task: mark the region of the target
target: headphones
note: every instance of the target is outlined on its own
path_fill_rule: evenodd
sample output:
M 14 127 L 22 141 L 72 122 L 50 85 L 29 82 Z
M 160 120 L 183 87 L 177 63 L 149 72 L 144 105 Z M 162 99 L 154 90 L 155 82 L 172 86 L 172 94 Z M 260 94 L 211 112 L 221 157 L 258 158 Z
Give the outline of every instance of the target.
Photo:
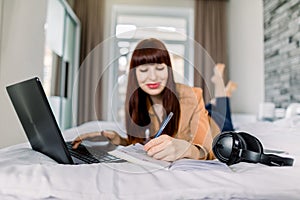
M 282 157 L 272 154 L 263 154 L 263 147 L 260 141 L 255 137 L 245 132 L 238 132 L 230 131 L 221 133 L 214 138 L 213 143 L 213 152 L 218 160 L 227 164 L 228 166 L 234 164 L 241 162 L 255 163 L 259 163 L 264 164 L 270 166 L 292 166 L 294 160 L 291 158 L 286 158 Z

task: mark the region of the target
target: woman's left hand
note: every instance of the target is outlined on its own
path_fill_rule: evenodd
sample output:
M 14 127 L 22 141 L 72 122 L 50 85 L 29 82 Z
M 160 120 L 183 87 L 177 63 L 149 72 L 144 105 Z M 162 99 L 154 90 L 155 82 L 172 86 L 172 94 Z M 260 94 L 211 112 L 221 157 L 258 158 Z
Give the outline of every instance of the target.
M 156 159 L 168 161 L 174 161 L 183 158 L 190 158 L 194 157 L 192 154 L 192 148 L 196 148 L 195 146 L 184 140 L 171 137 L 167 135 L 162 135 L 157 138 L 154 138 L 144 145 L 144 150 L 148 152 L 146 153 Z

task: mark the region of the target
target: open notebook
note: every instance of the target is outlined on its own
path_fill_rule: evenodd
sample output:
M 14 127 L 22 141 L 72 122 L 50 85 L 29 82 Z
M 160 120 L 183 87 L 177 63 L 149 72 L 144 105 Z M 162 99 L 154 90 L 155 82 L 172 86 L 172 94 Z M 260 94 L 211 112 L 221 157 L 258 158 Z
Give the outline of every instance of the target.
M 138 143 L 137 144 L 131 145 L 108 152 L 110 154 L 114 156 L 128 161 L 137 164 L 154 168 L 160 169 L 160 168 L 164 169 L 175 170 L 189 171 L 194 170 L 219 170 L 231 172 L 231 170 L 226 164 L 221 162 L 217 160 L 203 160 L 185 159 L 181 159 L 173 162 L 169 162 L 155 159 L 147 155 L 146 151 L 144 151 L 143 147 L 144 146 Z

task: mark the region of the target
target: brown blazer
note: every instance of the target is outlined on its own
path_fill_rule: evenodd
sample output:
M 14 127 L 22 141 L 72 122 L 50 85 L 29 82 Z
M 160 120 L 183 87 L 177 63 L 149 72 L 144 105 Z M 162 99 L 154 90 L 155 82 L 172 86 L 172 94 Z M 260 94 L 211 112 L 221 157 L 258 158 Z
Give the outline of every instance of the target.
M 178 133 L 174 137 L 179 139 L 183 139 L 190 142 L 195 145 L 205 150 L 207 154 L 206 159 L 213 159 L 214 157 L 212 150 L 212 143 L 214 136 L 220 132 L 219 128 L 216 124 L 208 115 L 208 113 L 205 107 L 201 88 L 192 87 L 182 84 L 177 83 L 176 88 L 179 99 L 181 110 L 179 126 Z M 149 112 L 152 123 L 150 132 L 155 134 L 158 130 L 160 125 L 159 119 L 152 108 L 150 108 Z

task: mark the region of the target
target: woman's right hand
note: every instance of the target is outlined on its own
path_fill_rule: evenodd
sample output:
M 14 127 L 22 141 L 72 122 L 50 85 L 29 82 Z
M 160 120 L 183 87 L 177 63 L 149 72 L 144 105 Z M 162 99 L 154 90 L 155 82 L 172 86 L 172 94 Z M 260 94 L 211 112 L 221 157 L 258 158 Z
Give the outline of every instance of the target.
M 94 132 L 82 134 L 75 138 L 72 142 L 72 148 L 75 149 L 80 145 L 83 140 L 89 140 L 96 141 L 100 139 L 99 137 L 102 136 L 106 137 L 112 144 L 116 145 L 120 145 L 122 141 L 122 138 L 114 131 L 102 131 L 100 132 Z

